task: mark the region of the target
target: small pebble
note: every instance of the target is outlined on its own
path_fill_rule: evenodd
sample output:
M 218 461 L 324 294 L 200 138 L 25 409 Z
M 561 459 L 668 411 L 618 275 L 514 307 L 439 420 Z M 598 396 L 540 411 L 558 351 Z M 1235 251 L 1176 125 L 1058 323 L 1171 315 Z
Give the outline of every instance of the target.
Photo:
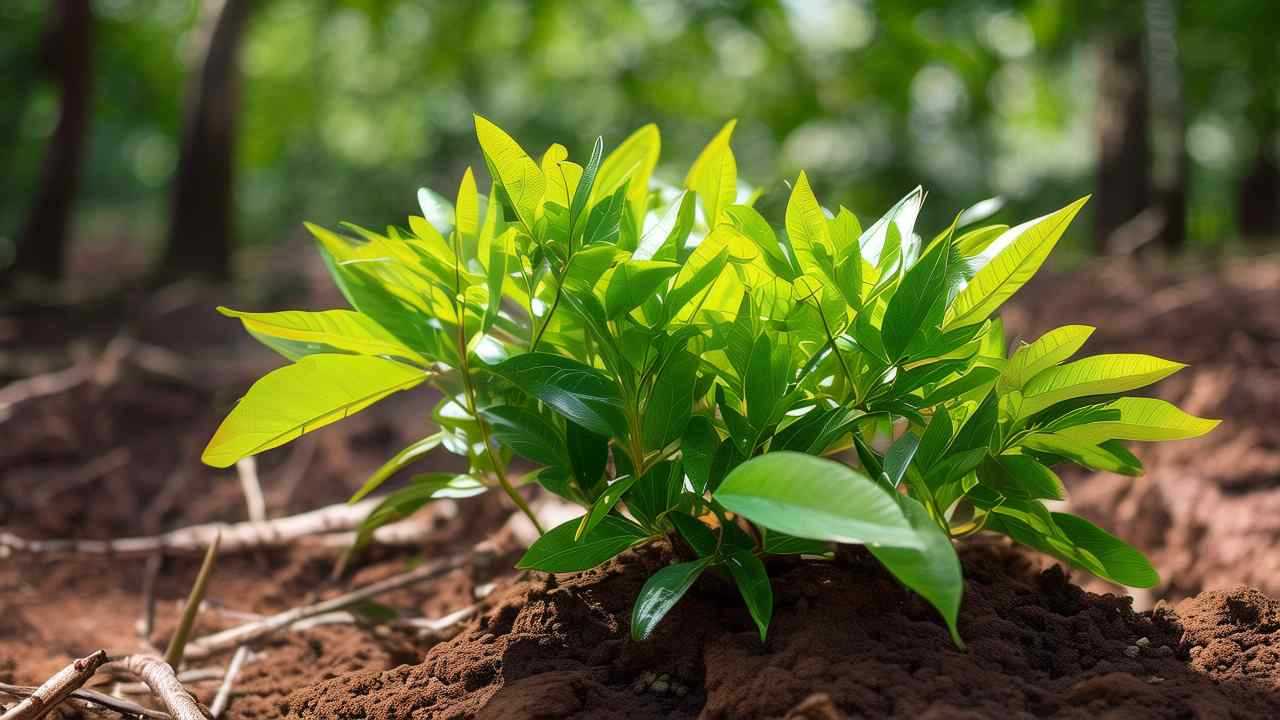
M 1155 650 L 1156 657 L 1170 657 L 1174 655 L 1174 651 L 1173 648 L 1167 645 L 1162 645 Z
M 1150 646 L 1151 642 L 1149 638 L 1144 636 L 1138 639 L 1135 643 L 1139 648 L 1146 648 Z
M 674 688 L 674 694 L 679 697 L 684 697 L 688 694 L 689 688 L 682 684 L 677 684 Z
M 1130 645 L 1125 648 L 1123 652 L 1127 657 L 1131 658 L 1135 658 L 1139 656 L 1141 649 L 1136 645 Z
M 650 686 L 650 689 L 654 694 L 665 695 L 670 688 L 670 684 L 668 680 L 658 679 Z

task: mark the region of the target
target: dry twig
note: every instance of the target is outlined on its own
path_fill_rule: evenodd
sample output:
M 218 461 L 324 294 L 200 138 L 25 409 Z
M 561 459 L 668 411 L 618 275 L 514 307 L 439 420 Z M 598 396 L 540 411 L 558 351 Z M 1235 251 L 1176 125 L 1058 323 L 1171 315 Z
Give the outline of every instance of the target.
M 252 455 L 237 462 L 236 467 L 246 502 L 248 518 L 250 522 L 262 523 L 266 521 L 266 504 L 258 474 L 256 460 Z
M 167 713 L 149 708 L 90 689 L 79 689 L 70 694 L 70 699 L 93 704 L 132 717 L 145 717 L 154 720 L 171 720 L 171 716 Z M 38 688 L 31 686 L 23 686 L 0 683 L 0 692 L 20 698 L 24 698 L 35 692 Z
M 92 677 L 99 667 L 107 661 L 107 655 L 103 649 L 88 656 L 76 660 L 52 676 L 18 704 L 0 716 L 0 720 L 38 720 L 43 717 Z
M 467 553 L 427 563 L 413 570 L 382 580 L 334 598 L 283 612 L 198 639 L 188 645 L 187 656 L 191 658 L 204 658 L 223 651 L 261 639 L 302 620 L 343 609 L 375 597 L 384 593 L 438 577 L 463 566 L 473 553 Z
M 221 716 L 229 701 L 234 682 L 242 666 L 248 658 L 250 653 L 248 647 L 242 645 L 237 650 L 227 667 L 222 683 L 217 692 L 210 708 L 211 713 L 215 720 Z
M 112 661 L 109 667 L 125 671 L 138 677 L 151 689 L 152 693 L 164 706 L 174 720 L 204 720 L 207 716 L 205 712 L 178 679 L 172 667 L 163 660 L 157 657 L 142 655 L 130 655 Z
M 219 667 L 201 667 L 181 671 L 176 673 L 177 680 L 185 685 L 190 685 L 215 681 L 221 681 L 225 675 L 224 669 Z M 113 692 L 124 695 L 137 695 L 148 694 L 152 691 L 144 682 L 121 682 L 113 686 Z M 108 672 L 119 668 L 107 667 Z M 130 674 L 121 677 L 132 677 Z

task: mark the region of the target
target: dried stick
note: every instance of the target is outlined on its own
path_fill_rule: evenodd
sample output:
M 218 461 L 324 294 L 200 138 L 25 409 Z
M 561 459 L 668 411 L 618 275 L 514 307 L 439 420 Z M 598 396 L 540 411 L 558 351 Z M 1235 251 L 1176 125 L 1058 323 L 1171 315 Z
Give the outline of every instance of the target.
M 158 535 L 108 540 L 28 540 L 9 533 L 0 533 L 0 547 L 17 552 L 37 554 L 72 553 L 85 554 L 124 555 L 148 554 L 161 550 L 180 552 L 204 552 L 220 532 L 222 554 L 250 549 L 283 546 L 308 536 L 354 530 L 384 498 L 370 498 L 355 504 L 337 504 L 301 514 L 263 522 L 213 523 L 191 526 Z
M 215 667 L 202 667 L 180 671 L 176 673 L 177 680 L 185 685 L 214 681 L 221 681 L 225 675 L 223 668 Z M 113 692 L 125 695 L 131 695 L 150 694 L 150 688 L 144 683 L 140 682 L 121 682 L 113 686 Z M 108 672 L 116 668 L 107 667 Z
M 111 666 L 137 676 L 151 689 L 152 693 L 164 706 L 174 720 L 204 720 L 207 716 L 200 706 L 176 677 L 173 668 L 160 658 L 143 655 L 129 655 L 112 661 Z
M 266 505 L 257 470 L 256 459 L 250 456 L 237 461 L 236 466 L 246 503 L 249 522 L 261 523 L 266 521 Z
M 310 605 L 299 607 L 198 639 L 190 643 L 187 649 L 187 658 L 205 658 L 217 653 L 258 640 L 302 620 L 349 607 L 387 592 L 438 577 L 463 566 L 473 553 L 466 553 L 427 563 L 413 570 L 374 583 L 334 598 Z
M 221 716 L 229 701 L 234 682 L 242 666 L 250 654 L 248 647 L 242 645 L 237 650 L 230 662 L 225 673 L 222 683 L 217 692 L 210 708 L 211 713 L 215 720 Z
M 215 564 L 221 535 L 215 535 L 214 541 L 207 550 L 201 567 L 192 587 L 179 624 L 172 637 L 165 654 L 165 661 L 173 668 L 180 667 L 187 641 L 193 628 L 206 592 L 207 586 Z
M 70 694 L 71 699 L 97 705 L 125 715 L 150 718 L 154 720 L 171 720 L 171 716 L 167 713 L 149 708 L 90 689 L 78 689 Z M 21 698 L 29 696 L 35 692 L 38 688 L 31 686 L 23 686 L 0 683 L 0 692 Z
M 103 649 L 84 658 L 78 659 L 53 675 L 27 697 L 0 717 L 0 720 L 38 720 L 43 717 L 92 677 L 99 667 L 106 663 L 108 657 Z

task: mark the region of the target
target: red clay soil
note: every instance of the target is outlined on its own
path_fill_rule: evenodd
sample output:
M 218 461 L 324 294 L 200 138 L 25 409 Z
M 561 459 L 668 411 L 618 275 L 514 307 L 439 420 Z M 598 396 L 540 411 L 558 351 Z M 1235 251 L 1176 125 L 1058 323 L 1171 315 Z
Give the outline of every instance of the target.
M 834 563 L 780 564 L 773 567 L 776 610 L 768 642 L 762 646 L 731 585 L 709 576 L 699 581 L 648 642 L 628 640 L 629 611 L 637 589 L 667 557 L 660 550 L 643 550 L 599 570 L 561 579 L 543 575 L 509 586 L 467 632 L 431 650 L 421 664 L 353 673 L 295 691 L 279 709 L 287 717 L 385 720 L 465 718 L 539 719 L 544 718 L 808 718 L 812 720 L 852 717 L 1264 718 L 1280 716 L 1280 604 L 1252 590 L 1216 592 L 1150 613 L 1134 613 L 1128 599 L 1090 594 L 1071 584 L 1058 566 L 1042 572 L 1020 554 L 1002 547 L 980 546 L 965 551 L 967 586 L 959 624 L 968 651 L 954 647 L 934 611 L 895 582 L 868 555 L 854 552 Z

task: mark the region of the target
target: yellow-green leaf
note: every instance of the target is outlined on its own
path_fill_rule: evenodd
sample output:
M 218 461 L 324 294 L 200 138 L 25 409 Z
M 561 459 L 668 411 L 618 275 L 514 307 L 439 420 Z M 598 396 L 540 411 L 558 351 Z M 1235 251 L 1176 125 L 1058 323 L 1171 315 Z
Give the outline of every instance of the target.
M 603 160 L 593 186 L 588 206 L 592 207 L 600 200 L 608 197 L 625 181 L 628 185 L 626 196 L 635 218 L 642 218 L 648 194 L 649 181 L 659 159 L 661 144 L 659 129 L 655 124 L 648 124 L 634 132 Z
M 981 267 L 949 307 L 944 322 L 944 330 L 978 323 L 987 318 L 1031 278 L 1043 263 L 1080 209 L 1089 200 L 1087 196 L 1056 212 L 1014 227 L 1004 232 L 977 256 L 977 262 Z
M 1059 430 L 1057 434 L 1080 442 L 1099 443 L 1110 440 L 1165 441 L 1191 438 L 1203 435 L 1215 428 L 1221 421 L 1192 416 L 1167 401 L 1151 398 L 1120 398 L 1103 407 L 1120 411 L 1120 419 L 1085 424 Z
M 466 244 L 478 236 L 479 228 L 479 208 L 477 187 L 472 170 L 469 166 L 465 171 L 459 188 L 455 205 L 455 229 Z
M 546 180 L 540 168 L 515 140 L 494 124 L 477 114 L 474 119 L 478 140 L 497 177 L 496 178 L 506 192 L 518 217 L 528 228 L 532 228 L 546 189 Z
M 332 310 L 316 312 L 288 311 L 261 313 L 243 312 L 220 306 L 217 310 L 223 315 L 241 320 L 246 330 L 261 342 L 291 360 L 296 361 L 306 356 L 322 353 L 346 352 L 355 354 L 401 358 L 423 365 L 428 363 L 420 354 L 412 350 L 366 316 L 350 310 Z
M 1067 325 L 1047 332 L 1034 342 L 1016 350 L 1005 366 L 1001 376 L 1001 387 L 1009 389 L 1020 389 L 1029 380 L 1041 372 L 1068 359 L 1080 349 L 1094 331 L 1094 327 L 1082 325 Z
M 702 151 L 691 167 L 685 181 L 685 186 L 695 191 L 702 202 L 707 226 L 712 229 L 718 224 L 725 209 L 734 203 L 736 196 L 737 171 L 735 158 L 730 147 L 731 138 L 737 120 L 730 120 Z
M 1050 368 L 1036 375 L 1028 381 L 1023 391 L 1024 397 L 1020 412 L 1024 416 L 1029 416 L 1062 401 L 1076 398 L 1125 392 L 1154 383 L 1184 368 L 1184 364 L 1142 354 L 1109 354 L 1089 357 L 1068 364 Z
M 215 467 L 229 467 L 241 459 L 284 444 L 302 435 L 342 419 L 398 391 L 421 384 L 429 376 L 423 370 L 382 358 L 339 354 L 323 354 L 304 357 L 296 363 L 277 369 L 255 382 L 220 426 L 202 454 L 205 463 Z
M 799 176 L 790 196 L 785 215 L 785 224 L 791 246 L 802 273 L 814 273 L 821 274 L 821 267 L 814 258 L 821 247 L 828 258 L 833 258 L 835 254 L 827 219 L 811 189 L 806 174 L 802 171 Z

